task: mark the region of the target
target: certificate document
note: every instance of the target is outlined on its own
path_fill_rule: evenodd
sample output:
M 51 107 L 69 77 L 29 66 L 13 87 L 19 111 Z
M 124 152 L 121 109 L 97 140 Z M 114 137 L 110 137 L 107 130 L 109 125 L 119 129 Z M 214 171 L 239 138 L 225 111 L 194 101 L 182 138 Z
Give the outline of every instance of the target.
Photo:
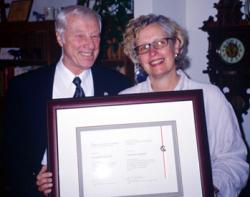
M 214 195 L 209 151 L 202 89 L 181 91 L 148 93 L 133 94 L 104 97 L 97 97 L 81 99 L 63 99 L 53 100 L 49 103 L 48 120 L 48 147 L 49 169 L 53 174 L 53 185 L 51 197 L 181 197 L 210 197 Z
M 82 127 L 76 128 L 76 139 L 79 175 L 79 193 L 81 197 L 104 196 L 183 196 L 183 189 L 181 177 L 181 172 L 175 121 L 161 121 L 154 122 L 123 124 L 116 124 L 100 126 Z

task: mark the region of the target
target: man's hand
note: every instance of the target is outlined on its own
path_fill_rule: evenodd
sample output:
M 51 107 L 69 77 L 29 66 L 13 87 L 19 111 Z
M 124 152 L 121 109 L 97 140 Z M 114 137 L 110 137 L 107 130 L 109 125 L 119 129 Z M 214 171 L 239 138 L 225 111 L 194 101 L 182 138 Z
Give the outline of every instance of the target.
M 46 196 L 48 196 L 49 193 L 51 193 L 53 184 L 52 183 L 52 173 L 47 171 L 47 167 L 45 164 L 41 169 L 39 173 L 36 178 L 37 182 L 36 180 L 36 185 L 38 186 L 38 190 L 44 194 Z

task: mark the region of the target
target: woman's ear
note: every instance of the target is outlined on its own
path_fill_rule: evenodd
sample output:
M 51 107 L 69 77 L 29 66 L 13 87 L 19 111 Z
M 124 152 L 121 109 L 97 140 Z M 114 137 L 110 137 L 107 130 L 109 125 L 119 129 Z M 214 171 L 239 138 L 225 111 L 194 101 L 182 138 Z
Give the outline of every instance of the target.
M 176 38 L 174 46 L 175 54 L 179 55 L 178 54 L 180 53 L 182 44 L 181 40 L 178 38 Z
M 63 46 L 63 37 L 62 33 L 56 32 L 56 38 L 58 43 L 62 48 Z

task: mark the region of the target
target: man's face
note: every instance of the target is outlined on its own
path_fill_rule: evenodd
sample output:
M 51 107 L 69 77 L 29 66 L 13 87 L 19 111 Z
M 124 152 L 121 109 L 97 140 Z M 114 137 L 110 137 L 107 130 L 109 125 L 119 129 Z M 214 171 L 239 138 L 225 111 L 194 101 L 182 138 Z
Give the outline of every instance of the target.
M 69 70 L 75 74 L 80 74 L 84 70 L 89 69 L 94 63 L 99 53 L 100 38 L 100 34 L 99 23 L 95 18 L 91 17 L 82 17 L 73 15 L 67 16 L 67 24 L 65 29 L 63 35 L 59 35 L 57 32 L 57 39 L 59 43 L 63 50 L 63 63 Z

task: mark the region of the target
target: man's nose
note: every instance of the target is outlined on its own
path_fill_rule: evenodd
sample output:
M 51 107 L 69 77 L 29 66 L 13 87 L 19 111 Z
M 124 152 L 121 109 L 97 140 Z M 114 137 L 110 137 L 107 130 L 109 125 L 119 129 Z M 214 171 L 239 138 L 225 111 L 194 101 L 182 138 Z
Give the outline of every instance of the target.
M 93 49 L 95 45 L 94 46 L 94 42 L 92 38 L 91 37 L 87 37 L 87 36 L 81 39 L 83 40 L 81 41 L 83 45 L 91 49 Z

